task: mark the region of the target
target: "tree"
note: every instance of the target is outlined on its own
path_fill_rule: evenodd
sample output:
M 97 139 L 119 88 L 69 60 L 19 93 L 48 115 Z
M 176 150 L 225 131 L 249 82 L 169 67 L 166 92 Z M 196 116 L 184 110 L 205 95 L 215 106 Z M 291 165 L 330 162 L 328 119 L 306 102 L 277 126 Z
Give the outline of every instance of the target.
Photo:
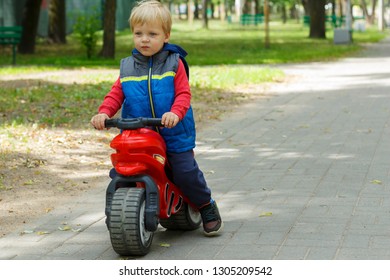
M 375 12 L 377 0 L 372 0 L 371 13 L 368 12 L 367 4 L 365 0 L 361 0 L 361 4 L 364 16 L 366 17 L 368 22 L 371 24 L 373 24 L 375 20 Z
M 49 37 L 54 43 L 58 43 L 65 44 L 66 42 L 66 7 L 65 0 L 51 0 L 49 6 Z
M 287 9 L 290 8 L 290 11 L 295 9 L 296 0 L 271 0 L 268 2 L 272 2 L 273 6 L 276 6 L 281 13 L 281 17 L 284 24 L 285 23 L 287 22 Z M 292 18 L 296 18 L 295 14 Z
M 208 27 L 208 15 L 207 17 L 208 2 L 210 1 L 206 0 L 202 0 L 202 10 L 203 8 L 202 15 L 202 20 L 203 22 L 202 27 L 207 29 Z
M 199 19 L 199 0 L 194 0 L 194 19 Z
M 265 20 L 264 18 L 265 24 L 265 47 L 266 49 L 270 48 L 269 28 L 269 5 L 268 0 L 264 0 L 264 14 Z
M 193 23 L 194 15 L 192 11 L 192 8 L 194 4 L 194 1 L 192 0 L 188 0 L 187 9 L 187 15 L 189 24 L 192 25 Z
M 310 14 L 309 5 L 309 1 L 311 0 L 301 0 L 302 5 L 304 9 L 304 13 L 306 17 L 307 16 Z
M 100 53 L 101 56 L 107 58 L 114 58 L 115 56 L 115 33 L 116 13 L 116 0 L 107 0 L 105 1 L 104 10 L 104 17 L 103 30 L 104 28 L 103 37 L 103 45 L 102 49 Z
M 35 46 L 37 30 L 40 11 L 41 4 L 42 0 L 27 0 L 24 7 L 22 21 L 23 30 L 22 35 L 21 41 L 18 47 L 18 52 L 26 54 L 31 54 L 35 52 Z
M 326 0 L 308 0 L 308 4 L 310 15 L 310 32 L 309 37 L 312 38 L 325 39 L 326 37 L 325 16 L 325 8 Z

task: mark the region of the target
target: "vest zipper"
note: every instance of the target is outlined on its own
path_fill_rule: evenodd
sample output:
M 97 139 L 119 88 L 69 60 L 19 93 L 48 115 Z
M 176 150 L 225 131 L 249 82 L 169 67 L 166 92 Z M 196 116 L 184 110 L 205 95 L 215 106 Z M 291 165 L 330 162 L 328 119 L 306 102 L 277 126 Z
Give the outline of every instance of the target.
M 153 59 L 154 58 L 150 57 L 149 62 L 148 83 L 148 89 L 149 101 L 151 109 L 152 117 L 155 118 L 156 118 L 156 114 L 155 114 L 153 98 L 152 91 L 152 75 Z
M 152 116 L 154 118 L 156 118 L 156 114 L 155 113 L 153 97 L 152 90 L 152 73 L 153 61 L 153 57 L 150 57 L 149 62 L 148 80 L 148 90 L 149 100 Z M 158 127 L 154 127 L 154 130 L 159 133 L 159 131 Z

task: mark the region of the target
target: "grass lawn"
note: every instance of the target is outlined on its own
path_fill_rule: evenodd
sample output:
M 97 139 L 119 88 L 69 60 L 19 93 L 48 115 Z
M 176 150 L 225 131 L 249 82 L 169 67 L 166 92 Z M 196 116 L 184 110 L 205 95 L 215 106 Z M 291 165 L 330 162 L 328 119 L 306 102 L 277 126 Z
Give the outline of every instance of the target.
M 186 22 L 176 21 L 171 36 L 171 42 L 180 45 L 186 49 L 189 54 L 187 58 L 191 68 L 190 81 L 193 92 L 193 103 L 203 103 L 202 107 L 213 107 L 217 102 L 223 107 L 224 102 L 231 105 L 242 99 L 242 95 L 233 93 L 232 89 L 236 87 L 275 81 L 283 78 L 283 72 L 267 66 L 274 64 L 332 60 L 349 55 L 361 49 L 364 43 L 377 42 L 386 35 L 373 28 L 361 33 L 353 33 L 354 43 L 349 45 L 333 45 L 333 30 L 327 29 L 327 39 L 319 40 L 308 39 L 309 29 L 301 24 L 291 22 L 287 24 L 272 22 L 270 27 L 271 48 L 264 49 L 264 34 L 263 25 L 242 27 L 237 24 L 229 24 L 218 21 L 210 21 L 209 30 L 202 29 L 199 21 L 190 26 Z M 83 49 L 73 36 L 68 36 L 68 44 L 64 45 L 49 44 L 38 39 L 35 55 L 17 55 L 17 67 L 9 66 L 11 58 L 9 50 L 4 48 L 0 49 L 0 128 L 11 124 L 15 125 L 37 123 L 48 126 L 76 125 L 78 118 L 88 118 L 96 112 L 98 105 L 113 83 L 115 76 L 105 76 L 98 73 L 85 71 L 89 77 L 89 82 L 72 84 L 63 83 L 63 77 L 48 81 L 42 80 L 32 86 L 21 85 L 27 74 L 50 73 L 65 69 L 118 69 L 119 59 L 128 56 L 133 48 L 130 31 L 126 30 L 117 33 L 116 59 L 103 59 L 96 56 L 88 60 Z M 9 82 L 5 85 L 1 77 L 16 75 L 14 85 Z M 101 42 L 99 42 L 98 51 L 101 47 Z
M 273 64 L 297 62 L 320 61 L 335 59 L 346 56 L 360 49 L 362 44 L 376 42 L 383 38 L 385 34 L 378 31 L 374 28 L 370 28 L 365 32 L 353 32 L 353 39 L 354 43 L 349 45 L 333 45 L 333 29 L 327 29 L 327 39 L 308 39 L 309 28 L 294 22 L 283 24 L 279 22 L 270 22 L 270 36 L 271 44 L 269 49 L 264 49 L 264 25 L 254 26 L 241 26 L 237 24 L 229 24 L 218 21 L 210 21 L 209 30 L 201 29 L 201 22 L 196 22 L 190 27 L 187 22 L 175 21 L 171 35 L 171 42 L 182 46 L 189 54 L 187 58 L 190 65 L 194 66 L 230 64 Z M 129 55 L 133 47 L 130 30 L 125 30 L 117 33 L 116 40 L 116 59 L 103 59 L 96 56 L 92 59 L 88 60 L 82 47 L 74 36 L 68 36 L 68 43 L 64 45 L 48 44 L 42 40 L 38 40 L 35 55 L 17 55 L 17 64 L 21 66 L 25 65 L 62 67 L 117 67 L 120 59 Z M 0 54 L 0 67 L 11 63 L 10 50 L 2 48 Z M 101 49 L 102 42 L 99 40 L 97 50 Z M 0 69 L 0 74 L 8 69 Z

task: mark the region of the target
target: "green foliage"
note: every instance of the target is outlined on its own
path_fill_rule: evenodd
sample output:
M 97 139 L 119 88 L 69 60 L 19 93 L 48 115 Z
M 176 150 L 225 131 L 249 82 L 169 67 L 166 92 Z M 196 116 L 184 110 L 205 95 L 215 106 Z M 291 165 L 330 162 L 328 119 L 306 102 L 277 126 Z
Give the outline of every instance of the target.
M 75 25 L 73 26 L 74 32 L 86 50 L 87 59 L 91 59 L 96 49 L 98 38 L 98 32 L 101 28 L 100 13 L 96 12 L 94 9 L 92 13 L 82 13 L 77 14 L 76 19 Z

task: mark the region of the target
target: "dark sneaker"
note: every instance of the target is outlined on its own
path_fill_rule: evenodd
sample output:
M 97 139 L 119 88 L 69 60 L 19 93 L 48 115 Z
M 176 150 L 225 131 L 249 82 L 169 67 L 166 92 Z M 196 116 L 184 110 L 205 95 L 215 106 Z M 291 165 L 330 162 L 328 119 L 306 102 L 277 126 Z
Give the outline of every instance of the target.
M 204 231 L 205 236 L 214 236 L 218 234 L 222 229 L 223 228 L 223 224 L 217 205 L 215 201 L 212 201 L 211 203 L 199 209 L 202 219 Z

